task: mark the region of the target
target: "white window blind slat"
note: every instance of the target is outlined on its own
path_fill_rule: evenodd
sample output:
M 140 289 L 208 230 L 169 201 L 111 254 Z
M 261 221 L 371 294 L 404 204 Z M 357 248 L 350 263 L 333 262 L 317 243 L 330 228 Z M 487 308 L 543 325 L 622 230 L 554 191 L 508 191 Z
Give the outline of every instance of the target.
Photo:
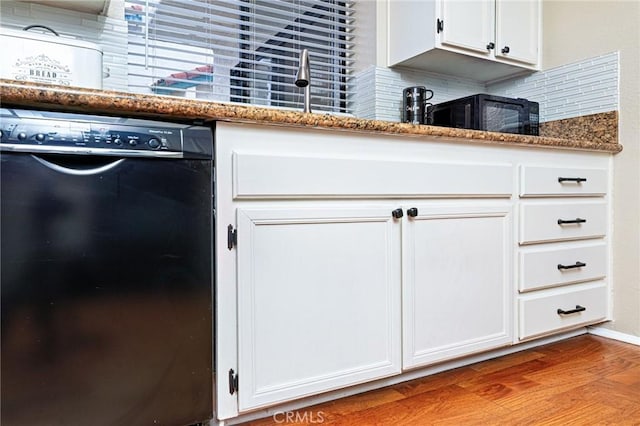
M 302 91 L 294 83 L 300 49 L 306 48 L 310 51 L 312 109 L 322 111 L 349 112 L 346 100 L 353 66 L 354 24 L 353 1 L 335 0 L 131 0 L 126 2 L 126 18 L 129 23 L 129 86 L 132 91 L 146 92 L 231 102 L 298 108 L 303 104 Z
M 314 29 L 314 24 L 326 26 L 339 23 L 335 19 L 342 20 L 338 14 L 331 19 L 320 13 L 323 9 L 311 8 L 292 8 L 281 10 L 270 8 L 271 2 L 263 3 L 257 8 L 253 8 L 248 2 L 231 2 L 237 4 L 235 10 L 228 7 L 223 8 L 212 6 L 198 8 L 195 2 L 183 2 L 185 6 L 191 6 L 195 9 L 186 9 L 180 6 L 173 6 L 168 3 L 163 3 L 162 9 L 150 11 L 149 15 L 152 19 L 170 16 L 186 21 L 193 21 L 204 22 L 207 13 L 215 16 L 215 22 L 237 22 L 236 16 L 240 7 L 244 7 L 248 9 L 246 13 L 255 15 L 255 21 L 259 23 L 259 27 L 266 28 L 266 27 L 279 28 L 292 23 L 291 14 L 301 14 L 302 18 L 296 25 L 306 29 Z M 351 15 L 349 19 L 339 24 L 347 31 L 353 31 L 355 27 L 355 19 Z M 133 0 L 129 2 L 141 6 L 146 6 L 145 0 Z M 274 6 L 283 0 L 275 0 Z M 183 3 L 181 0 L 175 0 L 179 2 Z

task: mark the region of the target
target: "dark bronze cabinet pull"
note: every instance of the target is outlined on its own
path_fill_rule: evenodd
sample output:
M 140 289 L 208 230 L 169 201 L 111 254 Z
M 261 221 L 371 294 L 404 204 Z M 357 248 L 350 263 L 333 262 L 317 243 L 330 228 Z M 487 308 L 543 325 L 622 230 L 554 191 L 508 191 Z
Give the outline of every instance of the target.
M 576 305 L 575 309 L 570 310 L 566 311 L 562 309 L 558 308 L 557 310 L 557 314 L 560 315 L 567 315 L 576 313 L 584 311 L 586 311 L 586 307 L 580 306 L 581 305 Z
M 417 217 L 418 215 L 418 209 L 414 207 L 413 208 L 409 208 L 407 211 L 408 216 L 411 217 Z
M 572 220 L 568 220 L 558 219 L 557 221 L 558 225 L 569 224 L 575 224 L 586 223 L 587 219 L 577 218 Z
M 586 263 L 581 262 L 577 261 L 575 264 L 571 265 L 566 265 L 558 264 L 557 266 L 558 270 L 562 270 L 569 269 L 578 268 L 586 266 Z
M 559 183 L 568 182 L 574 182 L 579 183 L 588 181 L 587 180 L 587 178 L 583 178 L 577 177 L 578 178 L 562 177 L 558 177 L 558 181 Z
M 392 217 L 396 219 L 399 219 L 403 217 L 403 210 L 400 208 L 399 208 L 392 211 Z

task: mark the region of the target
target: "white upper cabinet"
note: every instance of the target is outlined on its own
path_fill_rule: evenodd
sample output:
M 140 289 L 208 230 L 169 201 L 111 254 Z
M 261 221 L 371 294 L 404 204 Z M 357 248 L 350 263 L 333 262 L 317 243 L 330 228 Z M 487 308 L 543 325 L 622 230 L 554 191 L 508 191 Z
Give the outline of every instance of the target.
M 537 0 L 429 0 L 423 1 L 401 0 L 388 0 L 388 66 L 404 66 L 484 81 L 493 81 L 530 70 L 538 70 L 539 57 L 541 2 Z
M 494 30 L 494 2 L 491 0 L 483 0 L 479 1 L 442 1 L 442 17 L 439 28 L 436 28 L 436 32 L 440 31 L 441 35 L 440 40 L 442 44 L 476 51 L 488 56 L 489 52 L 487 45 L 493 38 Z
M 495 7 L 496 25 L 496 32 L 495 53 L 496 57 L 513 60 L 535 65 L 538 61 L 538 46 L 540 22 L 540 12 L 538 3 L 534 1 L 510 0 L 498 0 Z

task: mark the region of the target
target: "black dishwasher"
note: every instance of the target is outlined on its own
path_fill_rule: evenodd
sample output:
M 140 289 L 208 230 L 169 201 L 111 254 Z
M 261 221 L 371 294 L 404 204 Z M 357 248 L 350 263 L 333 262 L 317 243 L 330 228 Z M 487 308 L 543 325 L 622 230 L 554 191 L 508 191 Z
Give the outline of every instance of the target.
M 8 109 L 0 109 L 0 157 L 1 417 L 1 425 L 188 425 L 212 418 L 213 240 L 213 142 L 211 129 L 202 126 L 113 117 Z

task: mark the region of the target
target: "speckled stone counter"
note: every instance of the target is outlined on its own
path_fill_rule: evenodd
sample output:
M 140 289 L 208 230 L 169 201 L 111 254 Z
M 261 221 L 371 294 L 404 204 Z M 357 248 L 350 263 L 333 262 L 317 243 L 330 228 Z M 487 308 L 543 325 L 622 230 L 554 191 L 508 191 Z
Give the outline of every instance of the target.
M 577 140 L 594 140 L 603 143 L 618 144 L 618 115 L 617 111 L 611 111 L 609 112 L 601 113 L 547 122 L 540 124 L 540 135 L 546 137 L 552 137 Z
M 135 94 L 131 93 L 34 84 L 0 79 L 0 104 L 4 107 L 14 107 L 33 108 L 56 111 L 81 112 L 87 114 L 103 114 L 173 120 L 229 121 L 304 127 L 313 127 L 380 134 L 405 135 L 409 137 L 429 137 L 429 140 L 436 140 L 492 144 L 501 144 L 550 147 L 569 149 L 603 151 L 615 153 L 622 151 L 622 146 L 617 143 L 610 143 L 597 140 L 568 139 L 544 136 L 540 137 L 470 130 L 362 119 L 319 113 L 306 114 L 301 112 L 188 99 L 165 96 Z

